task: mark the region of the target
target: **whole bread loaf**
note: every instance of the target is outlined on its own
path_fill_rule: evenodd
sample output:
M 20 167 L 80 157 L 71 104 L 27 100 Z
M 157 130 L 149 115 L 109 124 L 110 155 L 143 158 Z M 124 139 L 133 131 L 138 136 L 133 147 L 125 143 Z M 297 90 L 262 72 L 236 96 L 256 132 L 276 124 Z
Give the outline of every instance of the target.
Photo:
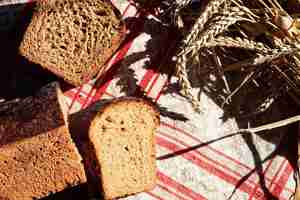
M 107 70 L 104 65 L 116 50 L 122 41 L 123 35 L 123 26 L 120 17 L 112 5 L 106 0 L 43 0 L 37 2 L 37 8 L 34 14 L 31 22 L 27 29 L 20 47 L 20 53 L 31 61 L 38 64 L 54 73 L 73 85 L 80 85 L 93 78 L 94 76 L 103 74 Z
M 13 200 L 28 200 L 37 199 L 62 190 L 68 187 L 74 186 L 86 182 L 86 178 L 81 158 L 71 138 L 66 120 L 66 106 L 61 92 L 57 83 L 52 83 L 45 87 L 36 95 L 0 108 L 0 199 Z
M 89 139 L 90 143 L 89 147 L 90 155 L 89 159 L 93 159 L 90 165 L 93 172 L 98 179 L 99 188 L 103 195 L 104 199 L 112 199 L 129 195 L 152 189 L 155 185 L 156 175 L 155 142 L 155 131 L 159 124 L 159 113 L 152 104 L 145 100 L 132 98 L 122 98 L 107 104 L 100 109 L 92 121 L 89 130 Z

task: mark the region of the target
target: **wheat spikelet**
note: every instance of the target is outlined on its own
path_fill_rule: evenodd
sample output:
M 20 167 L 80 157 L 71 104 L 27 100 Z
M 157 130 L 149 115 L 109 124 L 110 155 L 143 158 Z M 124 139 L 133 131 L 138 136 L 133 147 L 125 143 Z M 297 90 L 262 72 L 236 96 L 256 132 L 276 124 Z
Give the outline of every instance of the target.
M 236 38 L 220 36 L 218 37 L 213 39 L 209 41 L 204 44 L 203 45 L 208 48 L 219 46 L 226 47 L 232 47 L 239 48 L 256 51 L 263 54 L 269 54 L 273 53 L 273 50 L 265 45 L 263 43 L 250 40 L 245 38 L 235 37 Z M 197 41 L 192 47 L 193 48 L 200 45 Z

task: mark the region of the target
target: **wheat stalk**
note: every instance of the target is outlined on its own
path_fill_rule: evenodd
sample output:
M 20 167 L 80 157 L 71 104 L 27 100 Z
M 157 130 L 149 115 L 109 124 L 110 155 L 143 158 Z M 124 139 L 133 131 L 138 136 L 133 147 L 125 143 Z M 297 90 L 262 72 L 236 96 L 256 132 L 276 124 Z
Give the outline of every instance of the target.
M 221 107 L 224 107 L 225 104 L 228 103 L 229 100 L 237 93 L 238 93 L 241 88 L 255 75 L 255 73 L 253 70 L 252 72 L 248 74 L 236 89 L 228 95 L 222 104 Z
M 256 57 L 244 60 L 245 61 L 238 62 L 231 65 L 229 65 L 225 67 L 225 71 L 232 71 L 245 67 L 263 65 L 261 64 L 267 63 L 284 56 L 293 54 L 297 51 L 299 51 L 299 49 L 291 48 L 286 48 L 285 46 L 284 50 L 280 50 L 276 49 L 273 50 L 272 54 L 267 55 L 263 55 L 259 54 L 258 57 Z

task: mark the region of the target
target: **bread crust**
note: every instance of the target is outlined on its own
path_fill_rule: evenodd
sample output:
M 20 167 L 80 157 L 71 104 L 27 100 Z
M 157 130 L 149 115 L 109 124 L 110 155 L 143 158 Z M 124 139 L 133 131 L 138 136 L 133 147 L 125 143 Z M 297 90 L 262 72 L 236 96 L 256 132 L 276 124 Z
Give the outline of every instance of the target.
M 62 0 L 44 0 L 37 4 L 37 11 L 33 15 L 31 22 L 26 31 L 23 37 L 19 50 L 20 54 L 22 55 L 32 62 L 36 63 L 40 65 L 45 69 L 53 73 L 62 78 L 67 82 L 73 85 L 78 86 L 83 84 L 95 77 L 101 77 L 108 70 L 106 66 L 107 62 L 112 56 L 119 47 L 122 42 L 124 41 L 126 28 L 123 22 L 122 22 L 119 14 L 115 12 L 115 10 L 112 4 L 107 2 L 107 6 L 115 13 L 114 17 L 118 18 L 119 22 L 119 27 L 117 33 L 111 37 L 111 46 L 108 48 L 102 48 L 98 54 L 93 56 L 94 53 L 93 51 L 89 54 L 84 55 L 90 55 L 94 57 L 94 63 L 90 64 L 84 64 L 82 61 L 80 64 L 82 68 L 80 72 L 76 72 L 78 67 L 73 69 L 71 64 L 67 64 L 64 66 L 59 65 L 60 59 L 65 59 L 71 62 L 72 59 L 77 58 L 72 55 L 74 57 L 58 57 L 58 55 L 55 55 L 56 62 L 50 62 L 46 59 L 51 57 L 41 49 L 41 45 L 48 45 L 44 43 L 48 42 L 40 37 L 44 37 L 44 30 L 48 20 L 58 20 L 48 16 L 49 12 L 46 8 L 57 1 L 64 1 Z M 74 2 L 77 0 L 67 0 L 67 2 Z M 73 39 L 78 37 L 77 31 Z M 96 39 L 90 36 L 91 41 Z M 86 47 L 81 46 L 80 49 L 81 50 Z
M 146 185 L 143 186 L 143 188 L 138 190 L 129 192 L 125 194 L 124 193 L 120 194 L 112 189 L 110 185 L 105 182 L 107 181 L 102 179 L 102 170 L 101 161 L 97 159 L 104 155 L 99 152 L 97 147 L 101 146 L 101 141 L 96 139 L 97 136 L 95 131 L 93 131 L 97 124 L 97 119 L 93 119 L 91 123 L 89 131 L 89 136 L 90 148 L 89 146 L 90 151 L 93 151 L 95 161 L 91 161 L 97 166 L 91 166 L 93 171 L 92 173 L 96 174 L 99 180 L 97 181 L 105 199 L 112 199 L 127 196 L 139 192 L 146 191 L 150 190 L 154 188 L 156 183 L 156 167 L 155 144 L 156 144 L 154 135 L 151 136 L 149 143 L 152 146 L 147 146 L 150 150 L 150 155 L 145 155 L 151 157 L 150 160 L 152 160 L 148 164 L 149 169 L 149 173 L 152 174 L 151 181 L 148 181 Z M 158 127 L 160 123 L 160 119 L 158 110 L 156 106 L 151 102 L 147 100 L 143 99 L 127 97 L 116 99 L 106 104 L 98 111 L 98 115 L 100 115 L 108 109 L 113 109 L 111 108 L 120 104 L 133 103 L 137 103 L 144 106 L 147 106 L 148 110 L 149 108 L 153 114 L 152 118 L 156 127 Z
M 34 198 L 41 198 L 53 193 L 61 191 L 66 188 L 87 182 L 83 166 L 81 162 L 81 158 L 72 140 L 65 121 L 64 111 L 60 104 L 59 95 L 60 90 L 57 83 L 53 83 L 42 89 L 37 95 L 25 99 L 13 104 L 0 112 L 0 199 L 19 200 L 31 200 Z

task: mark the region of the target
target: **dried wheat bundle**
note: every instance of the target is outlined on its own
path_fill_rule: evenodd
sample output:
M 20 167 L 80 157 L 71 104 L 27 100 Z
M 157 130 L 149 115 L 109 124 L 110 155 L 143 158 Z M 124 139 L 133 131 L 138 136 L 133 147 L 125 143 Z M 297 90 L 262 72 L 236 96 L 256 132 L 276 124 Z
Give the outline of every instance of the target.
M 191 67 L 199 66 L 200 65 L 191 66 L 186 64 L 192 61 L 192 63 L 201 62 L 199 55 L 203 48 L 214 48 L 218 47 L 227 48 L 239 48 L 252 51 L 252 57 L 223 67 L 225 71 L 239 70 L 245 67 L 252 66 L 259 66 L 267 63 L 274 67 L 274 61 L 288 56 L 290 67 L 294 69 L 294 74 L 287 74 L 278 67 L 274 71 L 280 74 L 286 81 L 290 88 L 297 91 L 300 84 L 299 78 L 300 66 L 300 55 L 298 51 L 300 50 L 299 36 L 300 31 L 299 20 L 292 17 L 288 14 L 276 0 L 255 0 L 251 1 L 243 0 L 210 0 L 196 20 L 189 33 L 185 35 L 175 58 L 177 62 L 176 66 L 177 74 L 182 90 L 182 94 L 186 96 L 191 102 L 195 109 L 199 109 L 199 100 L 192 92 L 192 87 L 188 75 Z M 253 35 L 258 34 L 250 30 L 251 26 L 258 27 L 268 41 L 272 41 L 271 45 L 257 40 Z M 240 36 L 231 36 L 230 29 L 233 25 L 240 30 Z M 176 11 L 178 15 L 180 9 L 189 5 L 190 1 L 185 1 Z
M 293 96 L 296 102 L 300 105 L 300 26 L 299 10 L 298 15 L 292 15 L 286 11 L 286 4 L 279 0 L 209 0 L 202 12 L 194 19 L 194 23 L 188 32 L 183 32 L 183 39 L 180 43 L 178 50 L 175 57 L 177 76 L 182 89 L 181 92 L 192 104 L 196 110 L 200 111 L 198 95 L 194 95 L 191 81 L 190 72 L 195 71 L 201 66 L 203 55 L 207 57 L 213 56 L 217 62 L 216 68 L 221 68 L 226 78 L 226 73 L 230 71 L 239 71 L 245 74 L 239 85 L 225 97 L 223 105 L 227 104 L 232 97 L 236 95 L 248 84 L 255 84 L 259 86 L 259 80 L 264 79 L 267 72 L 273 81 L 278 79 L 284 91 Z M 178 20 L 174 23 L 179 29 L 185 25 L 182 21 L 181 11 L 192 3 L 192 2 L 187 0 L 173 5 L 172 17 Z M 247 57 L 232 54 L 233 49 L 243 49 Z M 275 98 L 268 98 L 268 101 L 263 102 L 263 106 L 272 104 Z M 295 199 L 300 200 L 300 189 L 297 189 Z M 298 8 L 300 8 L 300 1 L 293 1 L 298 3 Z M 278 96 L 275 91 L 271 96 Z M 189 16 L 195 18 L 194 13 Z M 222 51 L 215 51 L 219 49 Z

